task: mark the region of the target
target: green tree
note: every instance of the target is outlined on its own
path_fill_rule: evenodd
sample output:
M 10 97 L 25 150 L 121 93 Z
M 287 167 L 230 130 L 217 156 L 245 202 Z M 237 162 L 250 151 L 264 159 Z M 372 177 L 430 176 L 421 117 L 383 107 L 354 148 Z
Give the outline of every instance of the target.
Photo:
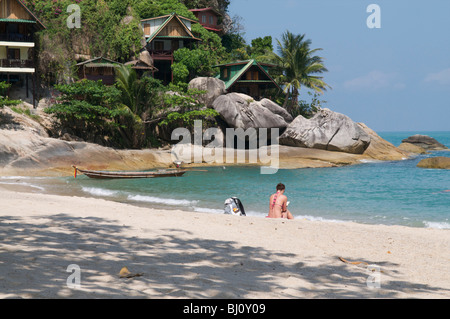
M 171 14 L 174 12 L 180 15 L 190 19 L 197 20 L 194 14 L 182 3 L 178 0 L 133 0 L 133 6 L 138 14 L 143 19 L 165 15 Z
M 212 7 L 222 12 L 226 12 L 228 9 L 229 4 L 230 6 L 230 0 L 217 0 L 213 2 L 210 0 L 180 0 L 186 7 L 190 9 L 194 9 Z
M 52 114 L 60 120 L 62 127 L 69 128 L 76 135 L 87 140 L 94 141 L 97 136 L 113 136 L 116 129 L 120 127 L 120 117 L 128 115 L 128 112 L 122 108 L 122 104 L 120 100 L 121 92 L 114 87 L 106 86 L 101 81 L 96 81 L 82 80 L 82 81 L 66 85 L 56 85 L 55 88 L 62 93 L 57 102 L 44 110 L 47 114 Z
M 8 90 L 11 86 L 12 85 L 4 81 L 1 81 L 0 84 L 0 108 L 2 108 L 5 106 L 12 106 L 17 105 L 21 103 L 21 101 L 17 100 L 10 100 L 7 95 L 8 95 Z
M 199 24 L 195 24 L 191 27 L 193 32 L 203 40 L 195 49 L 182 48 L 174 52 L 174 58 L 175 62 L 172 66 L 174 77 L 174 82 L 177 84 L 187 82 L 195 76 L 211 76 L 215 75 L 217 71 L 213 66 L 221 63 L 227 56 L 226 50 L 222 45 L 220 37 L 216 34 L 205 29 Z
M 249 54 L 254 58 L 258 58 L 259 56 L 263 56 L 267 54 L 267 52 L 273 52 L 272 37 L 270 36 L 265 36 L 264 38 L 260 37 L 255 39 L 251 41 L 251 46 L 249 49 Z
M 116 87 L 122 92 L 121 97 L 123 104 L 129 107 L 131 111 L 135 114 L 141 113 L 140 107 L 140 103 L 143 97 L 143 92 L 142 87 L 139 83 L 138 76 L 135 70 L 128 66 L 120 65 L 115 69 L 116 77 Z
M 139 78 L 135 70 L 129 66 L 121 65 L 116 68 L 116 87 L 122 92 L 121 97 L 122 103 L 128 107 L 132 113 L 138 116 L 143 120 L 150 116 L 157 107 L 162 104 L 161 93 L 164 89 L 160 81 L 144 75 L 143 77 Z
M 318 75 L 327 71 L 323 63 L 323 58 L 314 54 L 323 49 L 310 49 L 311 40 L 305 40 L 305 35 L 295 35 L 288 31 L 283 34 L 281 41 L 277 40 L 278 46 L 278 54 L 272 52 L 271 56 L 274 62 L 280 67 L 282 71 L 279 82 L 285 86 L 284 92 L 286 93 L 285 106 L 288 111 L 292 111 L 293 108 L 298 105 L 299 92 L 302 86 L 313 90 L 318 93 L 322 94 L 324 90 L 331 87 L 323 81 L 323 77 Z

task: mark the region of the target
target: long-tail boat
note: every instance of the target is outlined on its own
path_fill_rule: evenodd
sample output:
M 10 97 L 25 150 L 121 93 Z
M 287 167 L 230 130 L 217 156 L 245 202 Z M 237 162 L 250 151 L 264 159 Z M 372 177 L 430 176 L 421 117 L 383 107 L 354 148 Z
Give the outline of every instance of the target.
M 107 171 L 85 170 L 81 169 L 73 165 L 74 171 L 74 177 L 76 178 L 78 172 L 87 176 L 90 178 L 101 179 L 116 179 L 123 178 L 121 179 L 142 178 L 147 178 L 170 177 L 179 177 L 186 173 L 186 170 L 177 169 L 173 170 L 168 170 L 146 171 L 142 172 L 124 171 Z

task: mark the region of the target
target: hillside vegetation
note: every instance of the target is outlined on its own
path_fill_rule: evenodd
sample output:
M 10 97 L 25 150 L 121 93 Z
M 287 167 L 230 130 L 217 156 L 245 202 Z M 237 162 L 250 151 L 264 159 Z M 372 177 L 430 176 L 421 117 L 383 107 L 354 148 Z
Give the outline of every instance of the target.
M 270 72 L 277 82 L 285 88 L 284 92 L 275 91 L 271 95 L 275 102 L 285 107 L 294 117 L 300 114 L 310 118 L 324 102 L 317 98 L 328 87 L 320 74 L 327 71 L 321 58 L 314 53 L 322 49 L 312 49 L 310 40 L 301 35 L 286 32 L 278 43 L 277 55 L 274 51 L 271 35 L 255 38 L 248 45 L 244 38 L 244 30 L 238 17 L 230 18 L 227 12 L 230 0 L 74 0 L 25 0 L 27 4 L 47 27 L 37 34 L 37 78 L 43 93 L 49 88 L 59 90 L 59 97 L 45 111 L 57 118 L 60 127 L 56 129 L 55 138 L 65 133 L 84 140 L 115 147 L 138 148 L 161 145 L 168 141 L 167 136 L 173 127 L 189 127 L 193 120 L 200 119 L 208 121 L 217 127 L 220 120 L 214 110 L 208 110 L 194 98 L 203 92 L 188 91 L 188 84 L 194 77 L 211 77 L 217 74 L 216 65 L 237 60 L 255 59 L 260 62 L 267 62 L 277 65 Z M 103 57 L 124 63 L 137 58 L 146 47 L 140 23 L 142 19 L 175 13 L 193 20 L 198 20 L 189 9 L 211 7 L 221 12 L 225 34 L 220 36 L 207 30 L 198 23 L 192 25 L 192 32 L 202 41 L 190 49 L 182 48 L 174 52 L 174 62 L 172 66 L 173 82 L 166 86 L 151 77 L 138 77 L 134 70 L 122 68 L 118 72 L 115 85 L 109 88 L 103 84 L 85 80 L 79 81 L 76 63 L 95 57 Z M 81 23 L 80 28 L 68 26 L 75 12 L 69 9 L 75 3 L 80 7 Z M 314 91 L 311 103 L 299 98 L 301 86 Z
M 44 85 L 50 85 L 56 83 L 68 83 L 75 75 L 75 65 L 77 60 L 84 60 L 90 57 L 102 56 L 121 62 L 127 62 L 141 50 L 142 31 L 139 25 L 141 19 L 169 14 L 174 12 L 192 19 L 197 20 L 189 9 L 199 7 L 212 6 L 225 13 L 229 4 L 229 0 L 187 0 L 183 1 L 175 0 L 77 0 L 56 0 L 52 1 L 42 0 L 25 0 L 25 4 L 38 16 L 47 28 L 39 34 L 39 76 Z M 81 10 L 81 28 L 68 28 L 67 19 L 74 12 L 66 10 L 70 4 L 78 4 Z

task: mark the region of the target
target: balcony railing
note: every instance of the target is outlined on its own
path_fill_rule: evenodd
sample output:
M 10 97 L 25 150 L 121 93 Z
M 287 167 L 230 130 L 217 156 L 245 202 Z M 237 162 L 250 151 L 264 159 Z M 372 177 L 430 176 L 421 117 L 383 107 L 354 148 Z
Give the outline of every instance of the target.
M 0 41 L 17 42 L 34 42 L 33 36 L 29 35 L 26 35 L 18 33 L 10 33 L 8 34 L 4 33 L 0 33 Z
M 32 60 L 28 60 L 12 59 L 0 59 L 0 67 L 20 68 L 34 68 L 34 65 Z
M 150 51 L 150 53 L 153 59 L 158 60 L 172 60 L 173 58 L 173 51 L 164 51 L 160 50 L 156 51 L 156 50 L 154 51 Z

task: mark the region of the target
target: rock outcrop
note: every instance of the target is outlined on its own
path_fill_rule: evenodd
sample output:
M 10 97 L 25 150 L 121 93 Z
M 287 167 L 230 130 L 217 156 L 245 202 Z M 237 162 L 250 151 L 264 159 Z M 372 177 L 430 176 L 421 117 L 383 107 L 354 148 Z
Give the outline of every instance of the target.
M 294 146 L 350 153 L 355 154 L 362 154 L 368 147 L 371 140 L 369 135 L 359 126 L 347 116 L 339 113 L 334 112 L 328 109 L 321 109 L 312 119 L 307 119 L 302 116 L 298 116 L 287 128 L 285 132 L 279 137 L 280 144 Z
M 407 158 L 411 155 L 408 151 L 402 150 L 396 147 L 391 143 L 382 138 L 373 130 L 363 123 L 357 123 L 357 125 L 369 135 L 371 140 L 370 144 L 363 154 L 368 159 L 372 159 L 386 161 L 391 161 L 402 160 Z
M 171 153 L 171 149 L 119 150 L 90 143 L 79 141 L 70 136 L 60 139 L 50 138 L 48 134 L 50 125 L 50 119 L 46 119 L 42 115 L 39 119 L 40 123 L 24 115 L 18 114 L 6 107 L 0 111 L 0 175 L 55 176 L 65 176 L 73 174 L 72 165 L 76 165 L 81 168 L 105 170 L 142 170 L 160 167 L 170 167 L 174 159 Z M 408 153 L 400 150 L 381 138 L 374 132 L 363 124 L 357 123 L 358 127 L 370 136 L 371 142 L 364 154 L 356 154 L 282 145 L 279 146 L 279 167 L 289 169 L 311 167 L 332 167 L 356 164 L 369 160 L 400 160 L 408 157 Z M 203 163 L 194 162 L 195 157 L 189 166 L 216 165 L 222 166 L 224 162 L 214 162 L 203 160 Z M 250 159 L 250 152 L 258 153 L 259 149 L 251 149 L 247 150 L 235 150 L 244 154 L 243 158 Z M 281 115 L 274 114 L 267 109 L 260 106 L 265 112 L 269 112 L 282 123 L 286 123 Z M 205 152 L 209 154 L 211 150 L 197 145 L 196 152 Z M 246 163 L 235 161 L 226 165 L 241 165 Z M 258 162 L 257 165 L 267 165 L 267 163 Z M 41 125 L 45 122 L 48 122 L 45 128 Z M 184 163 L 190 163 L 187 159 Z
M 450 157 L 444 157 L 440 156 L 438 157 L 433 157 L 424 159 L 420 161 L 417 165 L 417 167 L 424 168 L 445 169 L 450 169 Z
M 281 116 L 286 122 L 287 123 L 291 123 L 294 119 L 286 110 L 286 109 L 280 106 L 274 102 L 266 98 L 265 98 L 260 101 L 261 105 L 269 110 L 273 113 Z
M 200 96 L 199 102 L 205 104 L 206 107 L 212 107 L 213 102 L 221 95 L 226 94 L 226 90 L 225 83 L 221 80 L 216 78 L 208 77 L 201 77 L 193 79 L 190 82 L 187 88 L 192 89 L 203 90 L 208 91 L 201 98 Z
M 421 147 L 426 150 L 441 150 L 448 149 L 447 147 L 439 142 L 435 139 L 429 136 L 425 135 L 421 135 L 417 134 L 409 137 L 406 139 L 402 140 L 403 143 L 408 143 Z
M 428 153 L 424 148 L 419 146 L 415 144 L 409 143 L 401 143 L 398 147 L 399 149 L 416 154 L 426 154 Z
M 241 128 L 245 130 L 252 128 L 258 129 L 259 128 L 278 128 L 282 129 L 286 128 L 288 124 L 283 116 L 279 106 L 277 108 L 274 104 L 264 100 L 260 102 L 256 101 L 251 97 L 247 95 L 239 93 L 230 93 L 228 94 L 219 96 L 213 103 L 213 107 L 230 127 L 235 128 Z M 285 114 L 286 117 L 289 114 Z
M 117 150 L 86 142 L 67 141 L 49 137 L 45 129 L 37 122 L 24 115 L 18 114 L 6 107 L 0 111 L 0 174 L 9 175 L 42 175 L 49 176 L 70 174 L 72 163 L 84 168 L 99 169 L 125 170 L 140 169 L 150 169 L 156 167 L 166 167 L 172 163 L 170 153 L 157 150 Z

